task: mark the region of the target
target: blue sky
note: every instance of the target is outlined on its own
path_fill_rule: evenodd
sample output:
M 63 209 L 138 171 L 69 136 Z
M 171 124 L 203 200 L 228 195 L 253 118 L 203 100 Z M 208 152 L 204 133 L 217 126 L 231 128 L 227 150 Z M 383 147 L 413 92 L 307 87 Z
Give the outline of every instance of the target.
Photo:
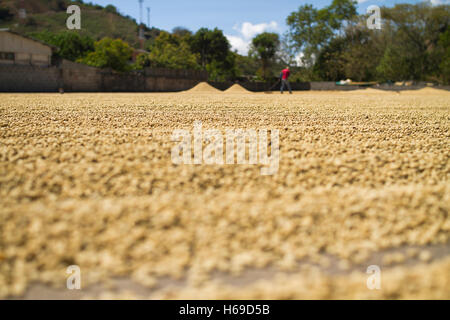
M 309 3 L 319 8 L 329 5 L 332 0 L 201 0 L 170 0 L 162 1 L 144 0 L 143 7 L 144 7 L 143 22 L 147 23 L 147 7 L 151 7 L 151 25 L 161 29 L 170 31 L 177 26 L 183 26 L 195 32 L 202 27 L 212 28 L 217 27 L 223 30 L 233 47 L 241 53 L 245 53 L 250 39 L 257 34 L 266 31 L 284 33 L 287 29 L 285 22 L 287 16 L 301 5 Z M 114 4 L 122 13 L 132 16 L 139 22 L 139 7 L 138 0 L 87 0 L 101 5 Z M 397 3 L 417 3 L 424 0 L 359 0 L 358 9 L 359 13 L 365 13 L 367 7 L 373 4 L 381 6 L 392 6 Z M 435 3 L 450 2 L 449 0 L 429 0 Z

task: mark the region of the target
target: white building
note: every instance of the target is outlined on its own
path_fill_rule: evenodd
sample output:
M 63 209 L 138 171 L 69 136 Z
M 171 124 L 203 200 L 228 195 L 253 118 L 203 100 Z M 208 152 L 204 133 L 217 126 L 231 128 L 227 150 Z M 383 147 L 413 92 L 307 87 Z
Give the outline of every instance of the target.
M 53 48 L 36 40 L 31 39 L 7 30 L 0 30 L 0 64 L 13 64 L 26 65 L 47 66 L 51 65 L 51 60 Z

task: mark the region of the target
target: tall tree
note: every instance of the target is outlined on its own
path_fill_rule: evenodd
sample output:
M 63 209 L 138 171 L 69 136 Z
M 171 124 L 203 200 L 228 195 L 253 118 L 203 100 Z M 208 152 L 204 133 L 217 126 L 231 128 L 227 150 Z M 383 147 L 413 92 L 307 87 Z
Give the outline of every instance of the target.
M 5 7 L 0 7 L 0 22 L 9 21 L 13 19 L 14 17 L 14 15 L 9 8 Z
M 288 36 L 291 43 L 298 51 L 303 53 L 303 63 L 307 65 L 312 66 L 322 47 L 326 45 L 333 37 L 336 31 L 340 29 L 344 26 L 344 21 L 349 21 L 356 16 L 356 1 L 350 0 L 334 0 L 330 6 L 320 9 L 315 9 L 312 5 L 308 4 L 299 7 L 297 11 L 291 13 L 287 18 L 286 22 L 289 27 Z
M 439 68 L 438 77 L 441 78 L 442 82 L 446 84 L 450 84 L 450 27 L 448 28 L 447 28 L 446 32 L 441 34 L 440 36 L 439 45 L 439 51 L 441 54 L 441 59 L 439 64 Z
M 352 1 L 346 0 L 333 0 L 331 5 L 326 9 L 329 13 L 330 21 L 329 20 L 330 27 L 334 30 L 338 30 L 345 26 L 346 21 L 348 23 L 356 17 L 357 13 L 356 7 L 357 1 L 351 0 Z
M 440 55 L 438 49 L 441 34 L 445 32 L 450 24 L 450 5 L 433 6 L 428 3 L 420 3 L 415 5 L 407 4 L 399 4 L 391 8 L 382 7 L 382 15 L 385 22 L 383 27 L 383 31 L 389 37 L 386 51 L 378 69 L 380 75 L 383 79 L 398 80 L 412 79 L 417 80 L 432 80 L 431 75 L 439 72 Z
M 340 0 L 334 0 L 331 5 L 319 10 L 309 5 L 304 5 L 288 17 L 290 45 L 305 57 L 304 74 L 310 74 L 310 79 L 336 80 L 347 78 L 364 81 L 373 80 L 415 80 L 448 82 L 448 41 L 446 41 L 446 32 L 450 25 L 450 5 L 433 5 L 423 2 L 415 4 L 398 4 L 393 7 L 382 7 L 381 15 L 383 19 L 382 30 L 371 30 L 366 27 L 367 15 L 355 16 L 354 1 Z
M 191 52 L 188 44 L 183 38 L 176 35 L 170 34 L 167 32 L 161 32 L 154 42 L 150 49 L 150 65 L 156 67 L 160 67 L 176 69 L 197 69 L 200 67 L 197 63 L 197 55 Z
M 369 81 L 374 80 L 377 76 L 376 69 L 383 55 L 385 48 L 383 34 L 369 29 L 364 25 L 365 17 L 361 17 L 359 23 L 355 26 L 348 26 L 341 36 L 336 36 L 326 45 L 321 49 L 316 63 L 314 66 L 314 70 L 319 77 L 323 80 L 336 81 L 349 78 L 358 81 Z
M 236 62 L 237 54 L 228 50 L 225 60 L 220 61 L 218 60 L 214 60 L 207 64 L 206 69 L 208 73 L 209 79 L 213 81 L 217 81 L 234 80 L 238 75 L 238 71 L 236 66 Z
M 268 79 L 268 72 L 271 62 L 273 62 L 280 44 L 279 36 L 275 33 L 264 32 L 260 34 L 253 38 L 250 50 L 251 54 L 257 56 L 261 62 L 262 66 L 262 73 L 264 80 Z
M 194 34 L 190 40 L 190 45 L 193 53 L 198 53 L 200 58 L 200 64 L 202 68 L 206 70 L 206 65 L 214 61 L 222 62 L 226 60 L 230 49 L 230 45 L 227 39 L 224 35 L 222 31 L 216 28 L 214 30 L 210 30 L 206 28 L 201 28 Z
M 188 37 L 192 36 L 192 32 L 188 29 L 184 27 L 180 26 L 173 28 L 172 33 L 173 34 L 182 37 Z

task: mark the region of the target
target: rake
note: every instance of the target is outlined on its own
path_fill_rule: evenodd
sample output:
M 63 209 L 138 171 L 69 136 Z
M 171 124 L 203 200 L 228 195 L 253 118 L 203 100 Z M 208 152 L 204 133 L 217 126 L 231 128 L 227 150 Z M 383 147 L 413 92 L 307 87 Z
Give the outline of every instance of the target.
M 266 91 L 264 93 L 268 94 L 272 94 L 272 92 L 273 88 L 280 83 L 280 79 L 278 79 L 277 82 Z

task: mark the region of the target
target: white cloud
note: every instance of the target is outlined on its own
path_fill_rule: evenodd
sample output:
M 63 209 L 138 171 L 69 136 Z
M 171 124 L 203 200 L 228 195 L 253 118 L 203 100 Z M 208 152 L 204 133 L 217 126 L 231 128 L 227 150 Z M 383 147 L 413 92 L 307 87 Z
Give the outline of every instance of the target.
M 294 58 L 294 60 L 298 67 L 299 66 L 303 66 L 304 64 L 302 60 L 303 56 L 304 58 L 304 54 L 303 52 L 299 52 L 301 53 L 296 54 Z
M 429 2 L 433 5 L 449 4 L 450 2 L 449 0 L 429 0 Z
M 278 31 L 278 25 L 276 21 L 272 21 L 268 23 L 253 24 L 249 22 L 245 22 L 240 25 L 236 25 L 232 28 L 240 34 L 236 36 L 230 35 L 226 35 L 226 36 L 230 43 L 233 50 L 237 50 L 239 54 L 247 55 L 251 41 L 253 37 L 261 33 L 268 31 Z
M 238 53 L 244 55 L 246 55 L 247 54 L 249 49 L 250 41 L 245 40 L 242 38 L 238 36 L 225 35 L 230 43 L 232 50 L 237 50 Z
M 433 5 L 450 4 L 450 0 L 421 0 L 424 2 L 429 2 Z M 358 4 L 361 4 L 366 2 L 370 0 L 357 0 Z
M 266 31 L 276 31 L 278 28 L 278 23 L 274 21 L 269 22 L 271 23 L 267 23 L 253 24 L 249 22 L 245 22 L 241 25 L 240 29 L 235 26 L 234 30 L 237 30 L 242 34 L 245 39 L 250 39 L 257 35 Z

